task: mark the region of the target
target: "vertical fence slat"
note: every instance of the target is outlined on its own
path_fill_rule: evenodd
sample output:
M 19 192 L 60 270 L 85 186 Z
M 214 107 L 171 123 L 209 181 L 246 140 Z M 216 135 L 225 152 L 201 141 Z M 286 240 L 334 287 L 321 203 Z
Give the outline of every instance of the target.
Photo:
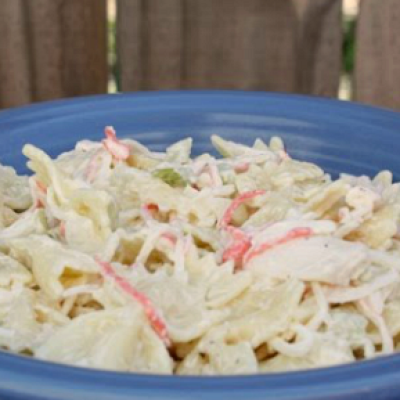
M 151 89 L 168 89 L 180 86 L 181 76 L 181 70 L 182 42 L 184 38 L 182 14 L 182 0 L 145 0 L 145 7 L 144 9 L 147 20 L 143 27 L 142 33 L 145 39 L 144 45 L 142 49 L 142 53 L 144 64 L 144 87 Z
M 341 0 L 246 0 L 118 0 L 118 25 L 117 29 L 122 90 L 177 88 L 231 88 L 260 90 L 293 91 L 333 96 L 337 94 L 340 73 L 341 37 Z
M 182 0 L 152 0 L 132 1 L 118 1 L 118 19 L 119 33 L 118 46 L 120 58 L 122 87 L 132 90 L 149 89 L 167 89 L 179 87 L 181 82 L 181 71 L 182 41 L 184 37 L 182 15 Z M 136 74 L 136 76 L 127 76 L 130 74 Z
M 62 45 L 64 50 L 63 61 L 64 66 L 63 70 L 64 90 L 67 96 L 74 96 L 84 94 L 92 94 L 103 93 L 107 91 L 108 70 L 107 57 L 107 23 L 106 0 L 61 0 L 62 32 L 63 41 Z
M 0 4 L 0 48 L 1 52 L 0 67 L 0 104 L 4 107 L 18 105 L 28 102 L 80 95 L 106 92 L 108 75 L 107 59 L 106 0 L 34 0 L 3 0 Z
M 141 33 L 142 19 L 142 0 L 136 0 L 124 1 L 118 0 L 117 7 L 117 40 L 118 64 L 120 84 L 122 88 L 127 88 L 124 90 L 141 90 L 143 78 L 142 45 L 142 37 Z
M 143 0 L 135 7 L 131 4 L 133 0 L 118 0 L 118 31 L 122 90 L 129 90 L 163 88 L 229 88 L 287 90 L 295 90 L 295 51 L 296 33 L 293 28 L 296 24 L 296 17 L 294 9 L 290 2 L 278 0 L 251 0 L 244 2 L 240 0 Z
M 2 0 L 0 3 L 0 108 L 10 107 L 31 102 L 31 86 L 30 67 L 28 47 L 26 40 L 26 20 L 22 0 Z
M 241 0 L 186 0 L 185 5 L 186 9 L 185 66 L 185 74 L 184 87 L 202 88 L 207 87 L 218 88 L 265 89 L 272 90 L 286 90 L 290 91 L 295 89 L 295 34 L 296 18 L 295 11 L 290 2 L 278 0 L 249 0 L 245 2 Z
M 376 105 L 394 108 L 400 111 L 400 2 L 396 0 L 362 0 L 357 29 L 356 50 L 355 85 L 355 100 Z
M 64 87 L 62 74 L 63 64 L 62 31 L 60 2 L 56 0 L 51 1 L 45 0 L 36 0 L 33 2 L 26 2 L 27 10 L 29 17 L 29 37 L 26 38 L 31 48 L 31 52 L 32 59 L 31 64 L 33 80 L 32 85 L 32 92 L 34 99 L 38 101 L 62 97 L 64 93 Z
M 300 26 L 299 38 L 300 42 L 298 56 L 298 92 L 326 96 L 336 97 L 338 93 L 342 63 L 342 0 L 292 0 L 298 11 Z

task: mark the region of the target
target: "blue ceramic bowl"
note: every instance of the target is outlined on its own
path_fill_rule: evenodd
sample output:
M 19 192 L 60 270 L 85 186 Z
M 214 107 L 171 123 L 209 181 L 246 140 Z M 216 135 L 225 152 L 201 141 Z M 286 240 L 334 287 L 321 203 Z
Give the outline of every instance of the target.
M 317 163 L 334 175 L 343 172 L 372 175 L 382 169 L 392 170 L 397 180 L 400 176 L 400 114 L 386 110 L 332 100 L 299 96 L 242 92 L 199 91 L 195 92 L 162 92 L 99 96 L 52 102 L 0 112 L 0 162 L 15 166 L 19 172 L 26 172 L 25 161 L 20 149 L 26 141 L 39 146 L 54 156 L 73 147 L 76 141 L 84 138 L 101 139 L 105 125 L 114 125 L 120 137 L 132 137 L 157 150 L 163 149 L 167 144 L 187 136 L 195 138 L 195 153 L 211 151 L 209 138 L 212 133 L 250 144 L 257 137 L 268 139 L 271 135 L 278 135 L 285 139 L 289 153 L 295 157 Z M 264 375 L 229 377 L 177 377 L 116 373 L 77 368 L 48 363 L 0 352 L 0 399 L 83 399 L 87 400 L 120 399 L 220 400 L 251 399 L 400 399 L 400 354 L 343 366 L 310 371 Z

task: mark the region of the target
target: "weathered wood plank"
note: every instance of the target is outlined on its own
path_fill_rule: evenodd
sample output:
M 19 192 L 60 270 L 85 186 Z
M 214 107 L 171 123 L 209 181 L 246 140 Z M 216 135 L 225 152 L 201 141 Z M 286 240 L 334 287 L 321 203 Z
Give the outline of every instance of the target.
M 0 108 L 5 108 L 27 103 L 31 102 L 31 83 L 29 55 L 28 47 L 26 39 L 27 34 L 26 19 L 24 13 L 24 9 L 23 0 L 2 0 L 0 4 Z
M 355 79 L 355 100 L 375 105 L 388 107 L 400 110 L 400 2 L 396 0 L 362 0 L 357 29 Z
M 64 53 L 62 36 L 63 32 L 61 10 L 59 1 L 36 0 L 33 2 L 25 2 L 26 9 L 26 13 L 29 17 L 29 36 L 26 36 L 25 40 L 30 48 L 32 75 L 32 97 L 37 101 L 62 97 L 64 93 L 63 71 L 63 53 Z
M 184 39 L 182 16 L 182 0 L 144 0 L 144 10 L 147 20 L 143 27 L 143 33 L 145 40 L 142 52 L 144 67 L 143 84 L 145 88 L 154 89 L 166 89 L 179 87 L 181 80 L 181 72 L 182 42 Z
M 290 1 L 272 0 L 118 0 L 118 37 L 122 90 L 177 88 L 228 88 L 299 92 L 336 96 L 340 72 L 341 36 L 341 0 L 294 0 Z
M 32 52 L 35 77 L 34 100 L 43 100 L 51 98 L 75 96 L 83 94 L 92 94 L 105 92 L 107 83 L 106 22 L 106 3 L 102 0 L 67 0 L 37 0 L 26 2 L 29 14 Z
M 183 83 L 184 87 L 197 87 L 255 89 L 290 91 L 295 88 L 295 32 L 291 27 L 296 25 L 296 17 L 294 8 L 290 2 L 278 0 L 249 0 L 245 2 L 238 0 L 221 0 L 217 1 L 209 0 L 186 0 L 186 21 L 187 30 L 185 48 L 185 79 Z
M 142 48 L 143 47 L 141 30 L 142 24 L 142 4 L 142 0 L 138 0 L 122 1 L 118 0 L 117 7 L 117 49 L 118 55 L 117 59 L 119 71 L 120 83 L 122 88 L 127 91 L 130 90 L 135 91 L 142 89 L 143 75 Z
M 126 90 L 155 89 L 167 89 L 179 87 L 181 82 L 181 71 L 182 41 L 184 37 L 182 15 L 182 0 L 131 0 L 118 2 L 118 46 L 120 61 L 122 87 Z
M 64 91 L 66 96 L 75 96 L 85 94 L 92 94 L 103 93 L 107 91 L 108 72 L 107 55 L 107 27 L 106 4 L 106 0 L 57 0 L 61 1 L 62 33 L 63 40 L 62 45 L 64 50 L 63 61 L 64 68 L 63 69 Z
M 138 6 L 133 7 L 131 0 L 118 0 L 119 23 L 118 27 L 122 90 L 189 87 L 200 88 L 229 88 L 290 90 L 294 86 L 295 32 L 289 27 L 296 22 L 295 11 L 290 3 L 277 0 L 252 0 L 244 2 L 240 0 L 142 0 Z M 137 79 L 128 76 L 137 72 Z
M 5 0 L 0 3 L 0 50 L 2 55 L 0 61 L 0 104 L 4 107 L 18 105 L 28 102 L 88 94 L 103 93 L 107 88 L 108 70 L 107 63 L 106 0 L 34 0 Z
M 298 92 L 303 93 L 325 96 L 336 97 L 338 93 L 342 63 L 342 0 L 293 0 L 298 12 L 299 20 L 299 42 L 300 40 L 298 55 Z

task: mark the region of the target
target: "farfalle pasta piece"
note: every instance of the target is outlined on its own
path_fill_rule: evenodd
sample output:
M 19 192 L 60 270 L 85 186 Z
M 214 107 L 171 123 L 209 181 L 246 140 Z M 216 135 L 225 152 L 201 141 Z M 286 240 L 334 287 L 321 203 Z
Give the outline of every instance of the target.
M 35 355 L 42 359 L 88 367 L 112 370 L 163 373 L 171 373 L 173 364 L 171 359 L 163 343 L 152 330 L 148 324 L 141 309 L 130 304 L 129 307 L 110 310 L 98 311 L 77 317 L 74 321 L 58 330 L 41 346 L 35 350 Z
M 193 142 L 193 138 L 187 138 L 173 144 L 166 149 L 166 160 L 170 162 L 185 163 L 190 161 L 191 150 Z
M 231 319 L 226 322 L 226 330 L 225 339 L 231 343 L 235 343 L 243 341 L 251 342 L 253 349 L 281 333 L 285 332 L 288 328 L 299 304 L 304 291 L 304 284 L 296 280 L 290 280 L 277 286 L 268 292 L 269 296 L 268 301 L 262 306 L 249 314 L 243 314 L 234 319 Z
M 32 205 L 32 200 L 29 187 L 28 177 L 24 176 L 19 176 L 13 168 L 4 166 L 0 164 L 0 196 L 4 205 L 5 206 L 11 209 L 20 211 L 28 209 Z
M 313 212 L 318 218 L 322 218 L 326 214 L 339 203 L 343 202 L 347 192 L 349 189 L 349 185 L 340 180 L 338 180 L 328 184 L 324 187 L 320 188 L 316 194 L 309 199 L 306 205 L 305 210 L 309 212 Z
M 219 271 L 214 275 L 217 275 L 207 287 L 206 298 L 206 305 L 211 308 L 219 308 L 226 305 L 231 301 L 236 298 L 248 288 L 252 283 L 252 276 L 250 272 L 246 271 L 239 274 L 234 274 L 233 265 L 231 264 L 224 267 L 218 267 L 221 269 L 225 269 L 225 271 Z
M 31 145 L 24 146 L 24 154 L 31 158 L 29 165 L 37 173 L 36 177 L 46 190 L 46 205 L 53 216 L 58 219 L 65 222 L 65 235 L 67 242 L 77 249 L 90 253 L 94 253 L 98 247 L 103 245 L 106 238 L 111 232 L 116 217 L 115 204 L 112 197 L 105 191 L 87 188 L 83 182 L 71 179 L 57 167 L 47 154 Z
M 228 314 L 228 310 L 212 310 L 207 307 L 205 297 L 205 288 L 201 286 L 193 286 L 186 284 L 179 279 L 167 276 L 163 270 L 144 279 L 138 281 L 133 277 L 132 281 L 136 288 L 147 295 L 153 303 L 161 312 L 163 316 L 170 336 L 172 341 L 181 342 L 191 341 L 200 337 L 214 325 L 220 322 L 226 318 Z
M 65 289 L 73 285 L 86 283 L 91 277 L 94 278 L 99 274 L 99 268 L 92 258 L 85 254 L 67 248 L 58 242 L 46 236 L 33 235 L 29 237 L 14 239 L 10 244 L 11 253 L 15 258 L 29 267 L 32 271 L 34 277 L 41 290 L 51 299 L 56 299 L 61 298 Z
M 240 193 L 257 190 L 269 190 L 271 187 L 271 176 L 268 170 L 256 164 L 250 164 L 246 172 L 235 175 L 234 183 L 238 192 Z
M 260 208 L 247 219 L 243 225 L 244 227 L 259 226 L 284 220 L 289 210 L 296 207 L 295 203 L 288 198 L 282 194 L 273 192 L 267 194 L 264 203 L 261 208 Z
M 330 284 L 347 285 L 357 270 L 366 262 L 368 255 L 367 247 L 358 243 L 352 243 L 328 236 L 322 236 L 298 237 L 294 236 L 293 240 L 278 240 L 282 236 L 277 233 L 276 238 L 260 240 L 260 249 L 263 249 L 263 242 L 272 244 L 263 251 L 254 250 L 255 254 L 253 257 L 250 249 L 245 268 L 258 275 L 265 275 L 283 280 L 291 277 L 307 281 L 325 282 Z
M 368 219 L 364 222 L 356 229 L 346 236 L 347 240 L 362 242 L 375 249 L 387 249 L 391 247 L 392 243 L 392 239 L 397 233 L 397 223 L 400 213 L 400 205 L 387 205 L 374 213 L 371 218 Z
M 3 241 L 7 242 L 9 240 L 21 237 L 25 237 L 32 234 L 44 234 L 48 230 L 48 226 L 45 213 L 43 209 L 38 209 L 29 211 L 19 216 L 13 224 L 2 230 L 0 230 L 0 242 Z
M 347 363 L 355 360 L 354 356 L 348 343 L 344 340 L 340 340 L 330 333 L 320 333 L 315 335 L 315 340 L 310 352 L 305 357 L 299 358 L 280 354 L 260 364 L 260 372 L 277 372 L 290 371 L 302 369 L 308 369 L 339 364 Z
M 249 342 L 229 343 L 224 339 L 224 327 L 212 330 L 202 338 L 198 344 L 184 359 L 178 366 L 177 371 L 178 375 L 209 375 L 250 374 L 258 373 L 258 363 L 254 351 Z
M 318 166 L 310 163 L 289 159 L 284 161 L 274 170 L 274 174 L 271 177 L 271 181 L 275 188 L 280 188 L 287 187 L 299 182 L 314 180 L 319 181 L 324 177 L 324 173 Z
M 32 275 L 30 271 L 22 264 L 17 261 L 11 257 L 7 255 L 0 253 L 0 287 L 8 287 L 12 285 L 18 284 L 27 285 L 32 282 Z
M 223 157 L 235 157 L 248 155 L 249 156 L 257 156 L 261 155 L 265 156 L 265 160 L 276 160 L 276 155 L 272 151 L 267 148 L 250 147 L 227 140 L 224 139 L 214 134 L 211 138 L 212 144 Z
M 72 192 L 81 186 L 81 184 L 68 178 L 55 164 L 47 154 L 33 145 L 25 145 L 23 149 L 23 154 L 31 160 L 28 163 L 29 168 L 36 173 L 36 180 L 41 183 L 39 185 L 46 191 L 50 186 L 54 193 L 55 199 L 58 205 L 63 205 L 68 202 L 68 198 Z
M 25 288 L 15 288 L 7 292 L 0 288 L 0 345 L 12 351 L 19 352 L 25 350 L 31 351 L 41 333 L 44 328 L 36 319 L 36 315 L 35 306 L 37 294 L 32 290 Z
M 117 219 L 117 212 L 116 205 L 112 197 L 106 191 L 80 189 L 73 192 L 70 196 L 68 210 L 66 211 L 62 220 L 65 221 L 65 239 L 70 246 L 88 253 L 96 253 L 104 244 L 106 240 L 115 228 Z

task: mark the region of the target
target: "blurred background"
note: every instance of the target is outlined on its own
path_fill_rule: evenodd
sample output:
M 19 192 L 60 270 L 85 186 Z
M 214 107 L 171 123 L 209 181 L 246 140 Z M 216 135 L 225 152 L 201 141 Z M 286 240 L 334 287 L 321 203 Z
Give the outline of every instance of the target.
M 237 89 L 287 92 L 336 97 L 400 110 L 400 0 L 48 0 L 0 0 L 0 108 L 7 108 L 44 100 L 110 92 L 164 89 Z

